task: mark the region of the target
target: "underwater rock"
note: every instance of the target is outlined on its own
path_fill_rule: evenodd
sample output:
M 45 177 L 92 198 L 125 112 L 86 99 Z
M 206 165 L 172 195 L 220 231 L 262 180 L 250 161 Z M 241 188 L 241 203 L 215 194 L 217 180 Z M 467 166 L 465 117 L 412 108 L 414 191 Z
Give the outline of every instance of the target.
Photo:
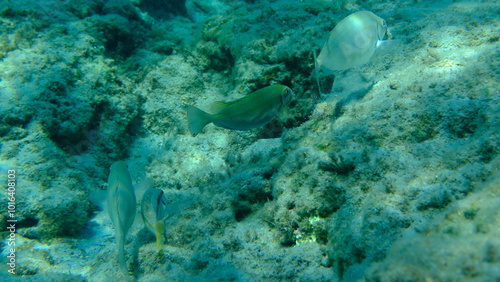
M 159 253 L 141 224 L 132 225 L 128 232 L 138 250 L 132 255 L 135 279 L 143 281 L 170 280 L 254 280 L 303 281 L 378 280 L 495 281 L 499 278 L 498 173 L 500 169 L 498 123 L 499 102 L 498 33 L 498 5 L 490 1 L 351 1 L 196 1 L 203 7 L 223 3 L 222 14 L 201 13 L 196 23 L 181 16 L 145 20 L 138 9 L 102 9 L 106 3 L 120 3 L 130 7 L 128 1 L 4 1 L 0 16 L 0 118 L 0 168 L 19 170 L 19 231 L 19 273 L 33 280 L 46 280 L 50 277 L 98 281 L 116 279 L 115 244 L 107 213 L 103 211 L 102 199 L 88 198 L 105 194 L 106 173 L 112 160 L 125 158 L 134 179 L 150 178 L 169 195 L 176 195 L 190 206 L 164 219 L 168 235 Z M 374 55 L 360 72 L 360 79 L 373 82 L 371 86 L 354 92 L 357 82 L 336 76 L 333 93 L 319 95 L 310 74 L 314 67 L 312 52 L 345 15 L 367 9 L 394 24 L 393 31 L 408 44 L 392 54 Z M 186 105 L 206 106 L 213 101 L 230 101 L 276 82 L 291 87 L 297 96 L 291 103 L 291 118 L 269 122 L 262 130 L 232 132 L 216 127 L 194 138 L 187 134 Z M 2 272 L 0 279 L 13 279 Z
M 142 11 L 147 13 L 154 18 L 158 20 L 165 19 L 172 16 L 187 16 L 186 0 L 162 0 L 158 1 L 156 0 L 133 0 L 132 3 L 138 7 Z

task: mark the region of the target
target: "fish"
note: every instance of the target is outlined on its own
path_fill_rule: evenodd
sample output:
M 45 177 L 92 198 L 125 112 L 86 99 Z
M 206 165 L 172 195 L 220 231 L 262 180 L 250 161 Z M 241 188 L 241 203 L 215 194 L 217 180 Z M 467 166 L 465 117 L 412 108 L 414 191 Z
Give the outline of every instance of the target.
M 156 250 L 159 251 L 160 250 L 164 240 L 165 228 L 164 219 L 167 213 L 167 200 L 164 193 L 162 189 L 148 189 L 144 194 L 141 205 L 141 214 L 144 222 L 147 228 L 155 235 L 156 239 Z
M 368 62 L 378 48 L 382 48 L 387 50 L 400 44 L 400 40 L 383 40 L 387 32 L 387 22 L 370 11 L 358 11 L 348 16 L 339 22 L 331 32 L 319 55 L 315 59 L 316 69 L 324 67 L 332 71 L 349 69 L 359 66 Z
M 120 160 L 115 162 L 111 165 L 110 172 L 108 179 L 108 197 L 107 202 L 109 215 L 113 224 L 117 241 L 118 255 L 118 261 L 123 274 L 128 275 L 128 271 L 125 259 L 125 254 L 124 245 L 127 233 L 134 221 L 136 213 L 136 198 L 130 175 L 125 162 Z
M 226 102 L 213 102 L 212 107 L 214 114 L 210 114 L 194 106 L 188 105 L 187 111 L 189 130 L 193 137 L 200 133 L 207 124 L 212 123 L 217 126 L 233 130 L 248 130 L 263 126 L 273 120 L 278 114 L 284 104 L 287 104 L 294 92 L 287 86 L 277 84 L 263 88 L 234 101 Z

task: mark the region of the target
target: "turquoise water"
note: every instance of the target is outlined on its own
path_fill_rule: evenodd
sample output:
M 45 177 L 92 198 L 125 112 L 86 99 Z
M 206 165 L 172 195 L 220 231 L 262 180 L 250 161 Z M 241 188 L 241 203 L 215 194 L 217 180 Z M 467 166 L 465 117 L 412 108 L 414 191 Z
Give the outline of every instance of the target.
M 500 154 L 499 4 L 495 1 L 283 1 L 139 1 L 20 1 L 0 1 L 0 178 L 4 186 L 1 209 L 2 261 L 0 272 L 1 281 L 119 281 L 127 279 L 142 281 L 399 281 L 492 281 L 500 279 Z M 393 48 L 378 48 L 358 66 L 331 71 L 314 62 L 333 29 L 347 16 L 366 9 L 385 21 L 383 39 L 378 34 L 380 28 L 366 28 L 368 36 L 341 41 L 380 46 L 378 40 L 398 40 Z M 273 107 L 238 106 L 245 121 L 270 115 L 277 118 L 260 127 L 243 132 L 208 124 L 195 138 L 190 134 L 186 109 L 190 104 L 217 115 L 212 103 L 219 101 L 231 102 L 272 84 L 284 84 L 294 92 L 290 99 L 277 99 Z M 113 225 L 108 211 L 122 209 L 108 202 L 108 187 L 125 179 L 128 171 L 137 201 L 135 220 L 126 233 L 124 257 L 128 274 L 120 271 L 116 235 L 121 230 Z M 108 181 L 111 165 L 121 159 L 129 166 L 118 174 L 120 181 Z M 142 202 L 145 191 L 157 198 Z

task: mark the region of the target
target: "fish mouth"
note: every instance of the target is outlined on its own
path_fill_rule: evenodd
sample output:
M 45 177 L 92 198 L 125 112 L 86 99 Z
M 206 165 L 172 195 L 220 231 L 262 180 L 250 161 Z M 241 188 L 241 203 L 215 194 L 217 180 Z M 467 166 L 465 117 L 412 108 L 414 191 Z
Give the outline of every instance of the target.
M 388 30 L 389 30 L 385 21 L 383 21 L 382 25 L 379 21 L 377 24 L 377 31 L 382 29 L 384 31 L 381 33 L 377 32 L 378 41 L 379 40 L 383 40 L 385 36 L 388 36 Z

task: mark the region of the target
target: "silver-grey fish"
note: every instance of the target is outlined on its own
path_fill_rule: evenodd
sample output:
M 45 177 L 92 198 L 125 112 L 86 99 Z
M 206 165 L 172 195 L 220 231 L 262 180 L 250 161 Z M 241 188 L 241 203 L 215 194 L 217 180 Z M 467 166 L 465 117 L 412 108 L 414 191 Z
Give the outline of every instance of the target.
M 162 189 L 148 189 L 145 193 L 142 200 L 141 207 L 141 212 L 143 220 L 147 228 L 155 235 L 156 239 L 156 247 L 157 251 L 159 251 L 164 240 L 164 231 L 165 233 L 164 219 L 167 213 L 167 200 L 164 193 Z
M 385 21 L 370 11 L 359 11 L 348 16 L 335 26 L 331 32 L 327 41 L 324 45 L 316 61 L 318 67 L 323 66 L 331 70 L 343 70 L 361 65 L 369 61 L 376 49 L 385 45 L 386 49 L 390 45 L 396 45 L 400 43 L 399 40 L 388 40 L 384 41 L 383 39 L 387 31 L 387 25 Z
M 273 120 L 278 114 L 282 106 L 289 101 L 293 93 L 289 87 L 281 85 L 273 85 L 261 89 L 254 92 L 234 101 L 228 102 L 216 102 L 213 104 L 214 114 L 207 113 L 193 106 L 188 106 L 187 110 L 189 127 L 191 134 L 195 137 L 208 123 L 213 123 L 217 126 L 229 129 L 238 130 L 248 130 L 262 126 Z
M 136 212 L 136 198 L 131 178 L 126 165 L 124 161 L 117 161 L 111 165 L 108 181 L 108 211 L 115 230 L 115 235 L 117 240 L 118 256 L 119 264 L 124 274 L 128 276 L 128 271 L 125 259 L 124 245 L 127 233 L 134 221 Z

